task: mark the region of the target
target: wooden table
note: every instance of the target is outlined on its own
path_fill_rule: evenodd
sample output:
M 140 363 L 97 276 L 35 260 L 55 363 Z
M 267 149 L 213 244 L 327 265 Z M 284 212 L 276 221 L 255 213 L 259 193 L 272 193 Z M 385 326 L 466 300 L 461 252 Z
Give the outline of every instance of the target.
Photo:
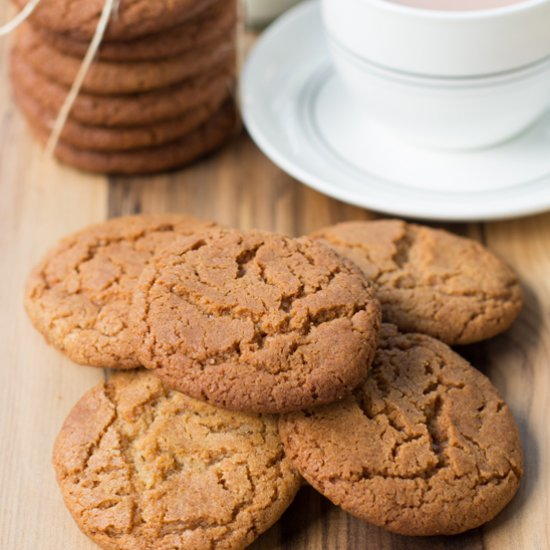
M 218 155 L 182 172 L 144 179 L 107 178 L 82 174 L 48 160 L 32 141 L 11 102 L 4 77 L 0 90 L 0 376 L 0 550 L 79 550 L 96 548 L 75 526 L 61 500 L 50 463 L 51 444 L 65 416 L 82 393 L 104 377 L 102 370 L 77 366 L 45 344 L 41 336 L 33 330 L 22 308 L 23 285 L 31 265 L 60 237 L 87 224 L 127 213 L 172 211 L 190 213 L 241 228 L 258 228 L 300 235 L 321 226 L 343 220 L 372 218 L 375 214 L 331 200 L 294 181 L 265 158 L 244 134 Z M 512 330 L 499 338 L 463 350 L 470 360 L 492 378 L 512 408 L 521 427 L 526 457 L 526 477 L 514 502 L 495 520 L 483 528 L 453 538 L 417 539 L 395 536 L 361 522 L 340 511 L 310 488 L 303 488 L 284 518 L 253 546 L 257 549 L 309 549 L 314 550 L 359 549 L 442 549 L 541 550 L 550 548 L 550 256 L 550 214 L 511 221 L 487 224 L 454 225 L 450 229 L 479 239 L 509 262 L 520 273 L 526 292 L 526 307 Z M 6 43 L 0 42 L 0 67 L 5 73 Z

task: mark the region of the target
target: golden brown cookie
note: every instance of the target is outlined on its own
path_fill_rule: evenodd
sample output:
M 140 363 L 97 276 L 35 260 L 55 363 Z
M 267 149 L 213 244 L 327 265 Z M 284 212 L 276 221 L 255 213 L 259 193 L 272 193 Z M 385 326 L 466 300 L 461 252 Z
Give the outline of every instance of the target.
M 165 30 L 196 16 L 213 5 L 215 0 L 122 0 L 115 2 L 114 9 L 104 36 L 106 40 L 120 40 L 125 41 Z M 32 14 L 30 18 L 34 25 L 46 28 L 53 32 L 61 33 L 78 40 L 91 40 L 96 30 L 106 0 L 41 0 Z M 21 10 L 27 4 L 27 0 L 12 0 Z
M 300 478 L 285 456 L 273 417 L 227 412 L 169 390 L 151 373 L 138 371 L 130 373 L 120 373 L 86 393 L 71 411 L 56 440 L 53 461 L 59 484 L 67 507 L 81 530 L 104 549 L 112 550 L 189 549 L 243 549 L 277 521 L 293 499 L 300 485 Z
M 426 335 L 399 333 L 394 326 L 383 324 L 379 347 L 366 382 L 355 391 L 353 397 L 333 405 L 285 416 L 280 423 L 280 431 L 286 452 L 305 479 L 338 506 L 364 520 L 398 533 L 408 535 L 455 534 L 474 528 L 490 520 L 504 508 L 516 492 L 522 475 L 522 454 L 517 427 L 509 409 L 488 379 L 444 344 Z
M 185 216 L 167 214 L 154 216 L 139 216 L 119 218 L 88 227 L 62 240 L 32 272 L 27 285 L 25 303 L 27 311 L 34 325 L 52 345 L 69 356 L 75 362 L 92 366 L 122 369 L 137 367 L 140 363 L 135 356 L 128 319 L 128 311 L 134 286 L 144 266 L 158 249 L 171 243 L 177 234 L 190 236 L 196 231 L 202 231 L 215 225 Z
M 239 127 L 239 120 L 233 100 L 229 100 L 205 122 L 196 129 L 173 141 L 161 145 L 123 151 L 97 151 L 81 149 L 59 141 L 53 155 L 62 162 L 81 170 L 96 173 L 132 175 L 145 175 L 183 167 L 217 150 L 236 134 Z M 32 121 L 28 119 L 30 126 L 40 141 L 45 143 L 50 133 L 45 128 L 34 125 Z
M 171 57 L 154 61 L 118 62 L 94 61 L 89 70 L 82 84 L 81 90 L 86 93 L 104 95 L 142 93 L 167 87 L 206 71 L 215 70 L 220 72 L 233 71 L 236 63 L 236 51 L 233 36 L 221 41 Z M 75 79 L 82 63 L 81 59 L 64 54 L 40 40 L 40 35 L 34 32 L 28 22 L 18 29 L 16 40 L 16 48 L 23 58 L 34 70 L 48 78 L 70 88 Z
M 224 73 L 205 73 L 162 90 L 130 95 L 102 96 L 80 93 L 71 109 L 70 118 L 84 124 L 111 127 L 130 127 L 147 125 L 181 116 L 189 110 L 204 104 L 219 106 L 234 89 L 234 71 Z M 11 52 L 10 65 L 10 76 L 20 89 L 38 102 L 46 110 L 59 112 L 70 89 L 54 82 L 33 70 L 31 66 L 24 61 L 15 47 Z
M 134 299 L 131 318 L 136 330 L 139 359 L 170 387 L 225 408 L 253 412 L 282 412 L 334 401 L 346 395 L 364 379 L 375 349 L 379 324 L 379 306 L 368 283 L 356 267 L 327 248 L 306 238 L 296 239 L 256 231 L 244 232 L 219 229 L 209 235 L 179 239 L 169 253 L 158 256 L 142 274 Z
M 235 0 L 217 0 L 214 5 L 196 16 L 180 25 L 149 35 L 134 40 L 124 41 L 103 41 L 96 56 L 100 59 L 106 61 L 152 61 L 167 57 L 171 57 L 195 48 L 200 48 L 221 38 L 230 36 L 237 23 L 237 8 Z M 86 54 L 90 41 L 80 41 L 72 39 L 68 36 L 37 27 L 35 30 L 41 34 L 41 39 L 58 50 L 70 55 L 82 57 Z
M 114 128 L 85 125 L 70 119 L 66 121 L 60 138 L 64 143 L 83 149 L 111 152 L 116 151 L 124 151 L 138 148 L 162 145 L 176 140 L 191 132 L 207 121 L 217 109 L 213 106 L 205 104 L 191 109 L 179 117 L 145 126 L 139 126 L 123 128 Z M 13 82 L 13 88 L 15 101 L 27 119 L 35 126 L 48 133 L 52 131 L 58 113 L 54 111 L 45 109 L 33 98 L 24 91 L 19 89 L 18 82 Z
M 326 244 L 358 265 L 375 285 L 385 319 L 406 331 L 429 334 L 449 344 L 467 344 L 489 338 L 507 329 L 518 315 L 522 306 L 522 294 L 516 274 L 504 263 L 478 242 L 443 231 L 398 220 L 379 220 L 341 223 L 315 232 L 310 236 Z

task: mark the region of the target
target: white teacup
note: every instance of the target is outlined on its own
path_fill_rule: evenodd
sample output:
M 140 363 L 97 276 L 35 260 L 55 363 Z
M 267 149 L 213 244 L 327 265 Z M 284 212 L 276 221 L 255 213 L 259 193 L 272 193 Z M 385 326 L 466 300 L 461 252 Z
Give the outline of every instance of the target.
M 469 149 L 489 146 L 513 137 L 537 120 L 550 106 L 550 0 L 529 0 L 493 9 L 465 11 L 440 11 L 412 7 L 385 0 L 323 0 L 323 15 L 333 58 L 338 71 L 361 109 L 365 110 L 371 119 L 393 130 L 407 139 L 424 146 L 453 149 Z

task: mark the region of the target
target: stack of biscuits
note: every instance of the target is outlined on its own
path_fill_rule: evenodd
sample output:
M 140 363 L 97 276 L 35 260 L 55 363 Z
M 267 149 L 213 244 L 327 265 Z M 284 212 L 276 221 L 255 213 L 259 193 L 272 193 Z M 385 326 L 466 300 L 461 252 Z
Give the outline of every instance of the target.
M 236 73 L 237 0 L 175 0 L 171 1 L 123 0 L 115 3 L 105 34 L 62 131 L 54 154 L 63 162 L 86 171 L 117 174 L 147 174 L 181 167 L 219 148 L 236 131 L 238 118 L 233 98 Z M 99 22 L 104 0 L 42 0 L 27 22 L 18 29 L 11 56 L 11 76 L 15 99 L 33 131 L 42 142 L 46 141 L 79 70 Z M 25 4 L 25 0 L 14 0 L 20 8 Z
M 303 479 L 339 507 L 363 520 L 396 533 L 413 536 L 456 534 L 479 526 L 496 516 L 515 495 L 522 475 L 522 453 L 517 426 L 506 404 L 490 381 L 448 346 L 482 341 L 507 329 L 521 310 L 522 300 L 518 279 L 508 266 L 478 243 L 443 231 L 395 220 L 343 223 L 297 239 L 261 231 L 239 231 L 180 215 L 122 217 L 87 228 L 62 240 L 32 272 L 26 294 L 26 308 L 33 323 L 52 345 L 80 364 L 118 370 L 82 397 L 69 414 L 54 445 L 53 462 L 65 503 L 82 531 L 105 549 L 243 549 L 273 524 L 290 505 Z

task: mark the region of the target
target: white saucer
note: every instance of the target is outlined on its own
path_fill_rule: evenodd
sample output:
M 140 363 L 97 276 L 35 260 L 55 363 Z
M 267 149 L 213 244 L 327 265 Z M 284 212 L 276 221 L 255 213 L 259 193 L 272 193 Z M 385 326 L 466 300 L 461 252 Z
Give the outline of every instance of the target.
M 332 67 L 322 26 L 319 1 L 308 1 L 290 10 L 264 33 L 249 56 L 241 78 L 241 101 L 245 123 L 253 139 L 268 157 L 294 177 L 317 190 L 345 202 L 395 215 L 438 220 L 474 220 L 504 218 L 550 210 L 550 113 L 534 127 L 515 139 L 493 148 L 468 152 L 448 152 L 422 149 L 403 142 L 361 117 Z

